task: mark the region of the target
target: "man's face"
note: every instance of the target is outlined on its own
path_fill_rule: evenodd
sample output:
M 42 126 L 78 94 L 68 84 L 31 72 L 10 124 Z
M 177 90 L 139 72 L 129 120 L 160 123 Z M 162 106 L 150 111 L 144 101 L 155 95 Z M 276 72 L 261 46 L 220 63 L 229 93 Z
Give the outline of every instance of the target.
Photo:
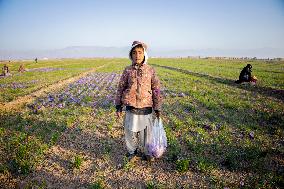
M 132 50 L 132 54 L 130 55 L 132 55 L 132 59 L 135 64 L 141 64 L 143 62 L 144 58 L 144 49 L 142 48 L 137 47 L 139 48 L 134 48 L 134 50 Z

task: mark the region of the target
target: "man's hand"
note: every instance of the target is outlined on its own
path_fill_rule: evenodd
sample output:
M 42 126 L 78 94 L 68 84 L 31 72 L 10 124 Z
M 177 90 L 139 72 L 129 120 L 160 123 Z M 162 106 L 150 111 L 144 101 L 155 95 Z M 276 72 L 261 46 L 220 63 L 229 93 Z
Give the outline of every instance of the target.
M 116 113 L 117 120 L 119 120 L 121 117 L 122 112 L 118 111 Z
M 121 117 L 122 111 L 122 106 L 120 105 L 116 105 L 116 115 L 117 119 L 116 117 L 117 122 Z
M 156 110 L 155 109 L 155 114 L 158 119 L 160 118 L 160 111 Z

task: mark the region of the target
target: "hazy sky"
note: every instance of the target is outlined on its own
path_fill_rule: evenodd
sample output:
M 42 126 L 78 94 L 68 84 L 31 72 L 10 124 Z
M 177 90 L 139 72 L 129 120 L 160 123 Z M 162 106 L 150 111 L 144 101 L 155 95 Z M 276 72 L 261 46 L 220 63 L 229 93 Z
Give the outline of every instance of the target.
M 134 0 L 36 0 L 0 0 L 0 49 L 21 50 L 63 48 L 69 46 L 129 46 L 133 40 L 141 40 L 147 43 L 151 48 L 192 49 L 205 49 L 209 48 L 224 49 L 278 48 L 284 50 L 284 0 Z

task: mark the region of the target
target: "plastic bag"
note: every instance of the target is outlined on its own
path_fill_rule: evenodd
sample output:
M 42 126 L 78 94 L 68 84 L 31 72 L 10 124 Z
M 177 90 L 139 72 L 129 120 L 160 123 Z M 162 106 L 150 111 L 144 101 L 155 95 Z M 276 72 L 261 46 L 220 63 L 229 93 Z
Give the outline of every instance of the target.
M 149 132 L 148 137 L 147 144 L 146 144 L 149 155 L 150 155 L 157 158 L 161 157 L 165 151 L 167 147 L 167 140 L 165 131 L 163 127 L 162 120 L 157 118 L 154 120 L 154 124 L 153 126 Z

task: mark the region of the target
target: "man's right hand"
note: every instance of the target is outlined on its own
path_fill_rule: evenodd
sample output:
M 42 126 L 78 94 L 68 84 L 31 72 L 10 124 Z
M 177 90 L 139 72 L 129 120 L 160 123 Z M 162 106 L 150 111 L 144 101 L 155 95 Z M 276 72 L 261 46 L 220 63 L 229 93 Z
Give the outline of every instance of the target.
M 119 120 L 121 117 L 122 112 L 118 111 L 116 113 L 117 120 Z
M 155 115 L 159 120 L 161 115 L 160 111 L 156 110 L 155 111 Z

